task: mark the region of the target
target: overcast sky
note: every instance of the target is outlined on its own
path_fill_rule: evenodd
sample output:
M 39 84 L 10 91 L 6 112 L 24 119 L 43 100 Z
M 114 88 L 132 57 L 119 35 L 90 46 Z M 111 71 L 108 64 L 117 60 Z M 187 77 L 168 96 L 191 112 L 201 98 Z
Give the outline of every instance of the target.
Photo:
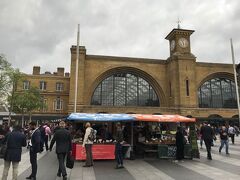
M 134 57 L 146 58 L 167 59 L 169 56 L 169 44 L 165 37 L 172 29 L 177 27 L 177 21 L 179 17 L 181 21 L 181 28 L 195 30 L 195 32 L 191 37 L 192 52 L 197 58 L 197 62 L 208 62 L 231 63 L 230 38 L 233 38 L 236 62 L 238 63 L 240 59 L 240 0 L 208 0 L 208 1 L 196 0 L 87 0 L 0 0 L 0 53 L 5 54 L 11 64 L 15 67 L 26 73 L 32 73 L 32 68 L 34 65 L 41 66 L 41 73 L 48 71 L 55 72 L 57 67 L 64 67 L 68 72 L 70 68 L 70 47 L 76 44 L 77 28 L 77 24 L 80 23 L 80 36 L 81 45 L 85 46 L 87 50 L 87 54 Z

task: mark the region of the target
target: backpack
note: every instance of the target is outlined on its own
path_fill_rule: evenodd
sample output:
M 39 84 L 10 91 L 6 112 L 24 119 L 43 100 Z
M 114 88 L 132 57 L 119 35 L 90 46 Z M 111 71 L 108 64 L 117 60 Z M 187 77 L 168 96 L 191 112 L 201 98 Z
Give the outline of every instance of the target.
M 93 142 L 96 138 L 96 129 L 95 131 L 92 127 L 91 130 L 91 131 L 88 137 L 88 140 Z

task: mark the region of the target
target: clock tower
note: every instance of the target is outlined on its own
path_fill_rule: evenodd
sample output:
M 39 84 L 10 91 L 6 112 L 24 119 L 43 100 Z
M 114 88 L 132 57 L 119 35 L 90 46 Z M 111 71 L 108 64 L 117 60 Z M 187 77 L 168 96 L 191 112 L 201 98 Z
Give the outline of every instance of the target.
M 170 48 L 170 56 L 186 55 L 190 55 L 194 56 L 191 53 L 191 48 L 190 37 L 194 30 L 190 30 L 182 29 L 178 28 L 180 29 L 174 29 L 167 35 L 165 39 L 169 40 Z
M 175 107 L 179 107 L 183 111 L 185 107 L 191 107 L 195 108 L 197 104 L 197 87 L 195 83 L 196 79 L 196 58 L 191 52 L 191 44 L 190 37 L 194 30 L 188 30 L 179 28 L 174 29 L 167 35 L 165 39 L 169 40 L 170 48 L 170 56 L 167 60 L 167 74 L 169 86 L 169 105 Z M 178 113 L 187 114 L 187 112 L 180 112 Z

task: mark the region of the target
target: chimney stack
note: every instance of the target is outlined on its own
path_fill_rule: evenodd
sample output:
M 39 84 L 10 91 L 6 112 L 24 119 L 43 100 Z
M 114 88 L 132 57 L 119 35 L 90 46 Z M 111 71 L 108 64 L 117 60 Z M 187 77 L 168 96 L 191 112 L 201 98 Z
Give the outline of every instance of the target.
M 64 68 L 58 67 L 57 70 L 57 75 L 60 76 L 64 76 Z
M 33 75 L 40 75 L 40 66 L 34 66 L 33 69 Z
M 68 72 L 66 72 L 65 75 L 65 77 L 70 77 L 70 73 Z

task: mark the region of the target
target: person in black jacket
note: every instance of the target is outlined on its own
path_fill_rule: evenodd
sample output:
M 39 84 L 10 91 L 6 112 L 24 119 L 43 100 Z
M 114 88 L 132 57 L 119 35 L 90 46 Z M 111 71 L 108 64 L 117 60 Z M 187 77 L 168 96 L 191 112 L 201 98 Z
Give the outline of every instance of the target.
M 71 141 L 72 139 L 69 131 L 65 129 L 66 124 L 65 123 L 64 121 L 61 121 L 59 124 L 60 129 L 57 130 L 54 135 L 52 141 L 51 139 L 50 147 L 50 151 L 52 151 L 53 146 L 56 141 L 56 151 L 59 164 L 59 166 L 57 176 L 59 177 L 63 176 L 63 180 L 67 180 L 67 175 L 66 168 L 64 163 L 66 155 L 72 150 L 72 146 Z
M 214 133 L 212 128 L 205 123 L 204 123 L 202 127 L 201 128 L 200 132 L 202 135 L 202 137 L 204 141 L 207 151 L 207 158 L 210 160 L 212 160 L 211 151 L 211 145 L 213 141 Z
M 185 136 L 184 138 L 182 127 L 178 126 L 177 128 L 176 137 L 176 149 L 177 147 L 176 152 L 176 158 L 177 162 L 179 160 L 183 161 L 181 160 L 184 159 L 184 140 Z
M 37 168 L 37 153 L 41 152 L 40 151 L 41 135 L 40 131 L 36 126 L 36 122 L 30 122 L 29 124 L 32 131 L 31 137 L 29 145 L 30 145 L 30 151 L 29 149 L 30 155 L 30 161 L 32 168 L 32 172 L 30 176 L 26 177 L 26 179 L 36 180 Z
M 44 128 L 42 123 L 39 127 L 40 132 L 41 136 L 40 147 L 40 152 L 43 152 L 44 143 L 45 137 L 45 128 Z
M 2 125 L 0 125 L 0 145 L 3 144 L 4 138 L 5 140 L 5 135 L 7 134 Z
M 117 131 L 115 137 L 116 142 L 115 149 L 115 155 L 117 163 L 116 169 L 123 168 L 124 168 L 123 163 L 123 156 L 122 145 L 124 141 L 123 139 L 123 135 L 122 128 L 120 123 L 117 123 L 116 125 Z
M 10 166 L 11 162 L 12 163 L 13 171 L 12 178 L 13 180 L 17 180 L 18 172 L 18 167 L 19 163 L 21 160 L 22 147 L 25 147 L 26 145 L 26 139 L 25 135 L 21 132 L 21 127 L 19 126 L 15 126 L 13 130 L 13 131 L 6 135 L 5 140 L 4 138 L 4 143 L 7 143 L 7 150 L 4 159 L 4 168 L 2 178 L 2 180 L 7 180 L 8 173 Z

